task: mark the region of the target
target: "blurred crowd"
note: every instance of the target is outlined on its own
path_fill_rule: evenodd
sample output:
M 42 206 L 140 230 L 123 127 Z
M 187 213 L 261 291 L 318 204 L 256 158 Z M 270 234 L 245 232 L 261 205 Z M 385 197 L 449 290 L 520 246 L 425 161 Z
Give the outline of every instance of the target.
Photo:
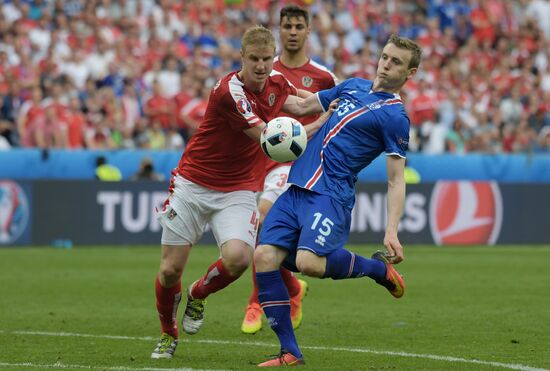
M 391 33 L 413 38 L 422 46 L 424 54 L 420 70 L 415 79 L 407 84 L 403 95 L 412 121 L 410 150 L 426 153 L 467 153 L 550 152 L 550 0 L 335 0 L 329 1 L 207 0 L 3 0 L 0 10 L 0 148 L 17 147 L 115 149 L 122 148 L 183 149 L 204 115 L 210 89 L 221 76 L 240 67 L 240 39 L 245 29 L 260 23 L 278 33 L 279 9 L 291 2 L 310 10 L 312 31 L 309 38 L 308 52 L 311 58 L 331 69 L 342 80 L 353 76 L 374 79 L 379 51 Z

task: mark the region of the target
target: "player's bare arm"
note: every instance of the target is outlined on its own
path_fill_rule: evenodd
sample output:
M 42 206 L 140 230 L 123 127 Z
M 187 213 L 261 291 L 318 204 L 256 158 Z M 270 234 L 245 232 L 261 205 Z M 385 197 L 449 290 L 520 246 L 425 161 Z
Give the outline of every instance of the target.
M 402 261 L 404 257 L 403 248 L 397 236 L 399 222 L 403 211 L 405 196 L 405 182 L 404 177 L 405 159 L 395 155 L 386 156 L 388 180 L 387 205 L 388 213 L 388 221 L 384 239 L 384 244 L 390 256 L 393 256 L 392 263 L 396 264 Z
M 297 89 L 298 93 L 297 96 L 304 99 L 309 97 L 310 96 L 314 95 L 315 94 L 311 92 L 306 90 L 301 89 Z
M 288 96 L 282 108 L 284 112 L 290 113 L 295 116 L 306 116 L 312 114 L 323 112 L 323 108 L 316 94 L 312 94 L 305 99 L 292 95 Z M 337 107 L 339 99 L 336 99 L 331 102 L 326 112 L 323 113 L 317 120 L 310 124 L 304 127 L 309 138 L 315 134 L 331 115 Z
M 323 108 L 315 93 L 305 98 L 299 96 L 291 95 L 288 96 L 282 108 L 283 111 L 298 117 L 311 115 L 323 112 Z
M 310 124 L 304 127 L 308 137 L 309 138 L 314 135 L 332 114 L 337 107 L 339 99 L 336 99 L 330 103 L 328 108 L 317 120 Z M 252 128 L 244 130 L 247 135 L 254 140 L 259 143 L 261 134 L 267 124 L 263 121 Z M 295 113 L 285 110 L 285 106 L 288 102 L 292 96 L 292 101 L 299 99 L 303 101 L 313 99 L 316 105 L 310 104 L 315 108 L 307 108 L 310 109 L 317 109 L 314 107 L 318 107 L 321 111 L 314 111 L 314 113 L 322 112 L 322 107 L 318 101 L 317 97 L 313 93 L 311 96 L 305 99 L 299 98 L 298 96 L 290 95 L 287 99 L 283 107 L 283 111 L 288 113 L 295 114 Z M 302 114 L 297 116 L 303 116 Z

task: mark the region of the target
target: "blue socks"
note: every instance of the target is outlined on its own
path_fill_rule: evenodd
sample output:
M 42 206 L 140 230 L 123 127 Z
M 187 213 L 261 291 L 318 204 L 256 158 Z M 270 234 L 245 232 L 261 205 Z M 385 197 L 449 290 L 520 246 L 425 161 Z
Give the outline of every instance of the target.
M 281 345 L 281 350 L 283 349 L 289 352 L 297 358 L 302 358 L 302 354 L 298 346 L 294 332 L 290 315 L 290 300 L 287 289 L 278 270 L 267 272 L 256 272 L 256 278 L 259 289 L 258 299 L 269 322 L 271 327 L 278 337 Z
M 345 249 L 339 249 L 334 251 L 326 256 L 327 261 L 325 274 L 323 278 L 341 279 L 356 278 L 367 276 L 375 280 L 378 280 L 386 276 L 386 268 L 384 263 L 378 260 L 365 258 Z

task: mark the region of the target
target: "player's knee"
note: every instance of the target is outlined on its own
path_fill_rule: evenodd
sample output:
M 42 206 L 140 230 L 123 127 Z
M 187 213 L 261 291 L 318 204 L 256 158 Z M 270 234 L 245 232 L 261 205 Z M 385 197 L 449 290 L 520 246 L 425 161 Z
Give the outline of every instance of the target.
M 251 262 L 252 258 L 252 250 L 246 245 L 242 246 L 236 247 L 223 250 L 222 259 L 225 268 L 234 276 L 240 275 L 247 269 Z
M 296 260 L 296 265 L 299 271 L 308 276 L 322 278 L 325 272 L 325 267 L 321 258 L 315 257 L 302 257 L 298 256 Z
M 263 272 L 272 270 L 277 269 L 276 256 L 275 252 L 271 249 L 270 249 L 265 246 L 258 246 L 254 253 L 254 263 L 257 271 Z
M 159 271 L 159 279 L 164 286 L 170 287 L 177 282 L 181 278 L 183 271 L 183 267 L 177 264 L 169 262 L 162 262 Z

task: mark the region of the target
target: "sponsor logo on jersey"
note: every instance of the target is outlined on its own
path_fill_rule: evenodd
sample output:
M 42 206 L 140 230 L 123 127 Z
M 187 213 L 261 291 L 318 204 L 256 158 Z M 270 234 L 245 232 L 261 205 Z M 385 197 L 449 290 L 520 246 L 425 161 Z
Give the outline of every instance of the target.
M 383 101 L 379 101 L 369 104 L 367 104 L 367 108 L 370 110 L 377 110 L 381 108 L 382 106 Z
M 270 95 L 268 97 L 268 102 L 270 107 L 274 105 L 275 101 L 275 95 L 274 93 L 270 93 Z
M 459 182 L 439 182 L 435 185 L 430 202 L 430 227 L 434 241 L 439 245 L 468 244 L 495 244 L 499 236 L 503 217 L 502 198 L 497 183 L 488 182 L 457 181 Z
M 252 111 L 250 102 L 244 97 L 242 98 L 241 98 L 237 101 L 236 105 L 239 112 L 244 115 L 249 113 Z
M 26 194 L 18 184 L 12 181 L 0 181 L 0 244 L 10 244 L 16 241 L 23 233 L 29 221 L 30 212 Z
M 303 77 L 302 78 L 302 83 L 304 87 L 308 87 L 308 88 L 312 86 L 313 80 L 310 76 L 305 76 Z
M 408 148 L 409 143 L 408 140 L 405 139 L 400 137 L 399 139 L 398 137 L 398 144 L 402 149 L 406 151 Z

